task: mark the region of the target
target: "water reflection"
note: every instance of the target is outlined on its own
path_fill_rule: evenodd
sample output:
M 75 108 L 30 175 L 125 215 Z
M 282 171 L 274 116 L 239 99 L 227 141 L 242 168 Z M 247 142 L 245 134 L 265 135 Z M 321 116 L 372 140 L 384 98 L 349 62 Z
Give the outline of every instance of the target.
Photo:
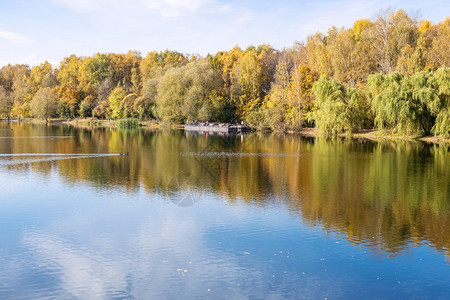
M 90 158 L 97 153 L 131 153 L 126 157 L 113 156 L 94 159 L 68 159 L 57 161 L 58 174 L 71 183 L 84 182 L 99 188 L 120 185 L 130 192 L 137 192 L 143 186 L 147 192 L 159 191 L 172 197 L 174 203 L 184 206 L 195 204 L 205 190 L 223 196 L 229 203 L 242 202 L 263 207 L 275 203 L 281 203 L 311 226 L 322 225 L 325 229 L 344 233 L 353 244 L 363 243 L 394 255 L 412 243 L 431 242 L 438 250 L 447 251 L 450 246 L 450 170 L 448 146 L 405 142 L 374 142 L 339 139 L 305 139 L 294 136 L 253 134 L 242 136 L 189 135 L 182 132 L 171 132 L 138 130 L 82 129 L 60 126 L 41 126 L 10 124 L 10 131 L 5 131 L 1 134 L 10 138 L 0 143 L 0 153 L 57 153 L 75 156 L 80 154 Z M 41 173 L 49 173 L 53 165 L 39 160 L 24 161 L 19 157 L 1 157 L 0 166 L 20 172 L 11 162 L 28 163 L 30 168 Z M 73 137 L 69 139 L 45 139 L 27 140 L 14 138 L 33 137 Z

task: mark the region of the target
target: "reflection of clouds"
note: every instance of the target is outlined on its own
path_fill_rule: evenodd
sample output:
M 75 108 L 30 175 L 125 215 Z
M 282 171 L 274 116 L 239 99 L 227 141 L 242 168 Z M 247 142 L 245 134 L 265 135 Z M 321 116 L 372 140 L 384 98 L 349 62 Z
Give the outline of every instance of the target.
M 69 216 L 50 225 L 50 234 L 33 231 L 24 232 L 24 241 L 30 252 L 36 255 L 36 264 L 42 264 L 46 271 L 46 276 L 57 278 L 55 286 L 48 287 L 58 291 L 57 297 L 70 297 L 85 298 L 118 296 L 154 299 L 187 297 L 192 298 L 225 298 L 229 299 L 268 298 L 278 299 L 290 295 L 323 295 L 324 291 L 340 290 L 336 283 L 328 283 L 327 288 L 322 277 L 323 289 L 317 290 L 318 277 L 303 278 L 298 274 L 277 274 L 272 279 L 272 274 L 277 267 L 255 254 L 242 252 L 247 249 L 211 245 L 207 232 L 217 218 L 222 225 L 231 220 L 236 212 L 234 208 L 227 208 L 214 215 L 205 215 L 201 220 L 194 209 L 180 209 L 174 206 L 165 204 L 152 213 L 140 214 L 133 219 L 131 211 L 124 217 L 111 216 L 107 211 L 95 219 L 91 216 L 85 216 L 85 220 L 95 220 L 90 224 L 86 221 L 78 228 L 78 216 Z M 124 230 L 103 232 L 102 227 L 109 223 L 122 223 L 129 218 L 129 222 Z M 73 240 L 59 238 L 72 236 Z
M 119 283 L 125 281 L 122 275 L 117 272 L 107 272 L 112 267 L 112 263 L 108 259 L 86 249 L 80 249 L 63 240 L 56 237 L 35 232 L 27 232 L 24 237 L 24 242 L 32 248 L 39 257 L 38 262 L 44 266 L 53 276 L 57 276 L 60 282 L 60 288 L 69 295 L 79 298 L 86 299 L 107 294 L 107 290 L 112 290 L 110 283 Z
M 15 255 L 5 255 L 4 253 L 0 253 L 0 263 L 1 267 L 0 276 L 0 299 L 18 299 L 17 295 L 17 291 L 12 290 L 8 289 L 9 283 L 17 283 L 21 281 L 22 273 L 16 271 L 12 272 L 5 272 L 5 270 L 18 270 L 22 271 L 30 267 L 31 267 L 26 261 L 18 259 Z

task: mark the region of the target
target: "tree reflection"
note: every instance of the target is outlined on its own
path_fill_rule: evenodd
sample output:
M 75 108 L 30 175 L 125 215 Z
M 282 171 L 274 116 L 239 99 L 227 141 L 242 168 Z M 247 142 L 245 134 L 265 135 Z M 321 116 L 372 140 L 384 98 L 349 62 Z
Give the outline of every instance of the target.
M 11 170 L 32 170 L 41 174 L 49 174 L 54 168 L 70 184 L 84 182 L 100 189 L 121 187 L 133 193 L 143 188 L 150 193 L 156 192 L 171 196 L 192 192 L 201 198 L 202 190 L 216 193 L 231 204 L 243 202 L 255 206 L 283 205 L 311 226 L 320 225 L 325 230 L 345 234 L 351 243 L 364 244 L 392 255 L 398 254 L 409 245 L 430 242 L 437 249 L 447 253 L 450 246 L 450 171 L 448 146 L 399 141 L 375 142 L 360 140 L 313 138 L 302 138 L 294 135 L 252 134 L 241 136 L 190 135 L 180 131 L 172 132 L 165 131 L 100 129 L 77 129 L 72 127 L 13 124 L 8 125 L 1 123 L 2 129 L 13 129 L 1 132 L 2 136 L 20 137 L 27 136 L 72 136 L 67 139 L 13 139 L 0 141 L 0 152 L 5 153 L 116 153 L 130 152 L 129 156 L 104 157 L 92 159 L 76 159 L 42 163 L 31 163 L 21 167 L 7 166 Z

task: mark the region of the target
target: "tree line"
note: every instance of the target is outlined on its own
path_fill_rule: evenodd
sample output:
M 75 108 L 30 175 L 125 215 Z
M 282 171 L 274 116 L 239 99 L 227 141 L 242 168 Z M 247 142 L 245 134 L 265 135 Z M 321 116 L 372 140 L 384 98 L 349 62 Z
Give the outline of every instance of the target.
M 257 128 L 269 128 L 273 130 L 293 130 L 306 126 L 314 126 L 326 133 L 352 132 L 364 128 L 391 129 L 401 134 L 434 134 L 449 137 L 450 119 L 450 80 L 450 17 L 436 24 L 410 16 L 403 10 L 393 11 L 380 11 L 375 18 L 357 20 L 351 28 L 332 27 L 326 32 L 309 35 L 306 41 L 280 51 L 268 45 L 251 46 L 245 49 L 237 47 L 204 57 L 171 51 L 151 52 L 144 57 L 138 51 L 130 51 L 126 54 L 100 53 L 87 57 L 72 55 L 65 58 L 56 68 L 46 62 L 31 68 L 26 65 L 8 65 L 0 68 L 0 116 L 49 118 L 54 117 L 72 118 L 93 117 L 104 119 L 133 117 L 143 120 L 155 120 L 181 123 L 194 120 L 219 122 L 244 121 Z

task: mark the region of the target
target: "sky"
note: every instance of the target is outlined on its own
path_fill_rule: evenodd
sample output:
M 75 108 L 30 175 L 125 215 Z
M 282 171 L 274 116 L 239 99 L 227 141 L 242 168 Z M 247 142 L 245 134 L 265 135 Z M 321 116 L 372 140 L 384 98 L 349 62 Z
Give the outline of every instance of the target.
M 175 50 L 184 53 L 204 55 L 230 49 L 237 45 L 243 48 L 253 45 L 268 44 L 278 49 L 291 46 L 297 41 L 305 41 L 308 35 L 320 31 L 324 32 L 332 25 L 350 27 L 356 19 L 373 18 L 380 9 L 403 9 L 424 19 L 437 23 L 450 15 L 450 0 L 393 0 L 389 1 L 373 0 L 319 0 L 280 0 L 276 1 L 256 0 L 76 0 L 0 0 L 0 66 L 17 63 L 23 63 L 32 66 L 47 61 L 55 65 L 68 55 L 89 56 L 98 53 L 125 53 L 130 50 L 140 51 L 144 57 L 149 51 Z

